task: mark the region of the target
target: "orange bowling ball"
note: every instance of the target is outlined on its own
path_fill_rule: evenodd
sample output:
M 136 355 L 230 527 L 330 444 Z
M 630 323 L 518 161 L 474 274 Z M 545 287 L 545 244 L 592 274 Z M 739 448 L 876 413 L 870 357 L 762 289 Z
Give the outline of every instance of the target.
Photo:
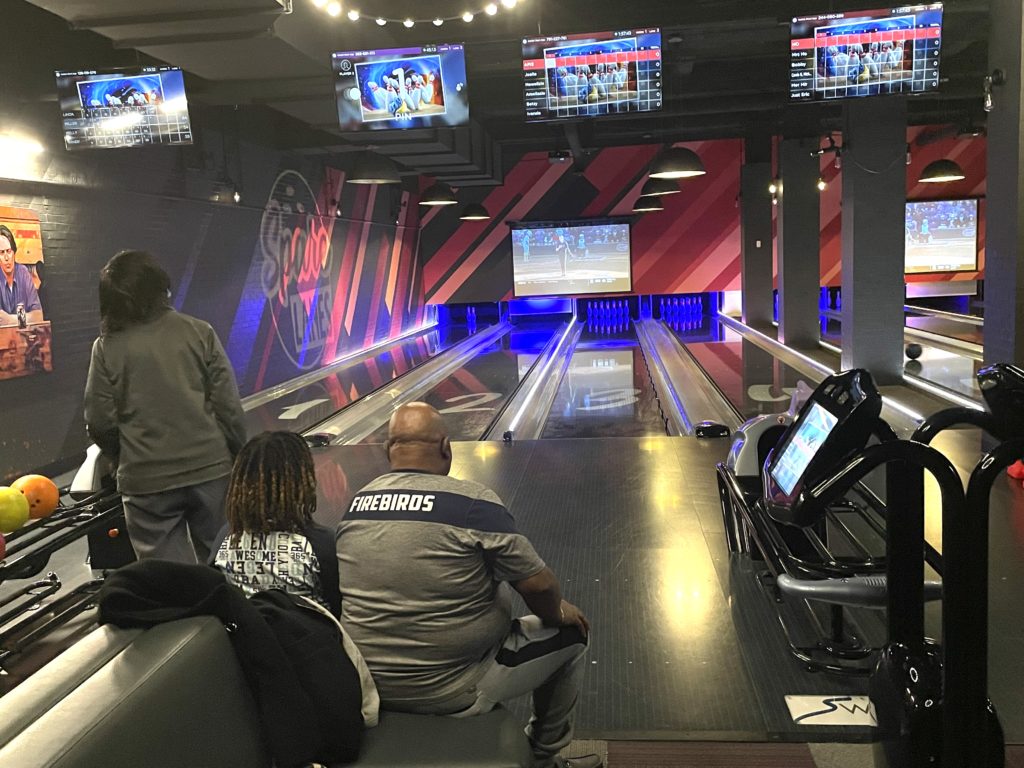
M 13 482 L 11 486 L 23 492 L 28 500 L 30 508 L 30 518 L 35 519 L 43 518 L 53 514 L 59 503 L 59 490 L 52 480 L 42 475 L 30 474 L 22 477 Z

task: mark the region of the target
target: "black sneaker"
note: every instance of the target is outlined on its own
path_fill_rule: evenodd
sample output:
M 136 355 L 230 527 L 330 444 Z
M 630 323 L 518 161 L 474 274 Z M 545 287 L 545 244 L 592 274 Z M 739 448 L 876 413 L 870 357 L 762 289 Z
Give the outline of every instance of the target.
M 538 764 L 536 768 L 603 768 L 603 762 L 600 756 L 596 754 L 591 754 L 572 758 L 556 757 L 548 762 Z

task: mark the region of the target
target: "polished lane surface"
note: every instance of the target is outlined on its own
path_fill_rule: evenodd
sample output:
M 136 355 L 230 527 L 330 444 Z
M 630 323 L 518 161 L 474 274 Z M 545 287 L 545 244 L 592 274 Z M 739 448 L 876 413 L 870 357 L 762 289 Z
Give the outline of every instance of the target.
M 244 399 L 247 428 L 250 434 L 276 430 L 303 432 L 348 405 L 448 349 L 468 336 L 471 330 L 461 324 L 440 329 L 436 328 L 382 347 L 375 353 L 332 368 L 327 375 L 317 377 L 300 387 L 288 382 Z
M 799 372 L 775 358 L 772 354 L 721 323 L 717 317 L 704 316 L 683 325 L 668 323 L 670 327 L 730 403 L 743 419 L 785 411 L 799 382 L 804 381 L 813 388 L 814 384 Z
M 613 329 L 603 328 L 599 325 L 586 325 L 557 392 L 541 438 L 636 437 L 666 435 L 666 424 L 660 413 L 656 394 L 632 324 L 624 320 Z
M 452 440 L 479 440 L 514 393 L 554 331 L 552 324 L 526 330 L 514 328 L 495 342 L 482 350 L 457 371 L 438 382 L 421 400 L 435 406 L 444 416 Z M 361 442 L 366 443 L 384 443 L 387 437 L 387 423 L 383 425 Z

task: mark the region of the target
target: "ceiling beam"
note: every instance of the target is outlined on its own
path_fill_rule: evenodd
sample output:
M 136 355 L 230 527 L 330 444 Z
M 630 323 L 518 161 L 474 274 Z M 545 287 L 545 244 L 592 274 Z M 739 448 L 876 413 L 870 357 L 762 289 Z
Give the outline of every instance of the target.
M 286 0 L 286 5 L 282 6 L 275 0 L 271 0 L 275 6 L 271 8 L 233 8 L 180 10 L 149 14 L 82 17 L 70 20 L 69 24 L 72 30 L 91 30 L 130 26 L 141 26 L 243 18 L 249 18 L 263 16 L 278 16 L 291 13 L 291 0 Z

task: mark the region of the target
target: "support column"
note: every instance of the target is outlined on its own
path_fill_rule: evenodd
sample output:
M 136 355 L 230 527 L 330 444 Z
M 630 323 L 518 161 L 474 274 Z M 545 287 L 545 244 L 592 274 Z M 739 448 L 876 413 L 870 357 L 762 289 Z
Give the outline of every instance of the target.
M 741 182 L 740 189 L 742 318 L 744 323 L 754 326 L 769 326 L 773 317 L 772 215 L 771 197 L 768 189 L 771 179 L 771 138 L 766 135 L 745 140 L 744 163 L 741 169 Z
M 819 338 L 820 230 L 820 205 L 817 184 L 820 175 L 819 158 L 810 154 L 818 148 L 818 141 L 803 139 L 786 139 L 780 145 L 781 192 L 777 208 L 779 321 L 779 340 L 792 347 L 814 348 Z
M 857 367 L 868 369 L 880 385 L 902 380 L 905 288 L 904 279 L 904 252 L 906 185 L 906 142 L 907 106 L 903 97 L 852 99 L 844 106 L 842 197 L 842 369 Z
M 993 0 L 990 17 L 998 22 L 991 25 L 989 41 L 989 70 L 1001 69 L 1006 83 L 992 88 L 993 108 L 988 117 L 985 283 L 984 357 L 986 362 L 1024 363 L 1024 223 L 1024 155 L 1021 150 L 1021 122 L 1024 118 L 1024 59 L 1021 48 L 1024 13 L 1020 0 Z

